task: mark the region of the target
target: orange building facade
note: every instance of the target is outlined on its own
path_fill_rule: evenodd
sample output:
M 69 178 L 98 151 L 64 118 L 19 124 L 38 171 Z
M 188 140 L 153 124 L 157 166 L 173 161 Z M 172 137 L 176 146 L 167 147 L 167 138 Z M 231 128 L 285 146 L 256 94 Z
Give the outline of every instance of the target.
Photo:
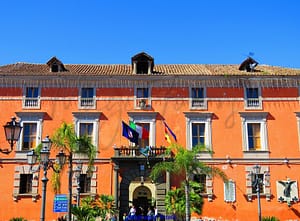
M 80 175 L 81 197 L 103 194 L 113 195 L 121 214 L 128 212 L 128 208 L 132 203 L 139 207 L 156 206 L 161 214 L 165 214 L 164 198 L 168 190 L 179 183 L 178 178 L 172 174 L 167 174 L 159 180 L 154 182 L 148 177 L 154 164 L 163 160 L 165 147 L 169 145 L 165 138 L 165 122 L 176 136 L 177 143 L 189 149 L 198 144 L 202 144 L 213 151 L 213 155 L 204 152 L 199 154 L 198 159 L 210 165 L 218 167 L 227 174 L 230 182 L 226 185 L 218 178 L 197 175 L 191 178 L 204 184 L 203 196 L 205 200 L 202 215 L 191 217 L 198 220 L 246 221 L 258 220 L 258 190 L 254 186 L 255 177 L 254 165 L 260 166 L 257 176 L 262 183 L 259 185 L 261 216 L 275 216 L 283 220 L 300 220 L 299 191 L 298 187 L 300 164 L 299 123 L 300 115 L 299 96 L 300 70 L 258 64 L 250 57 L 239 65 L 155 65 L 152 57 L 144 52 L 131 57 L 131 65 L 65 65 L 55 57 L 44 64 L 17 63 L 0 67 L 0 122 L 4 125 L 12 116 L 16 116 L 23 127 L 19 141 L 15 144 L 13 153 L 0 155 L 0 220 L 4 221 L 14 217 L 23 217 L 31 221 L 40 219 L 42 188 L 42 173 L 37 166 L 30 167 L 27 162 L 27 153 L 38 145 L 46 135 L 52 136 L 54 132 L 64 122 L 73 124 L 77 135 L 88 135 L 97 149 L 97 155 L 92 176 L 87 176 L 87 161 L 84 156 L 74 155 L 73 168 L 77 166 L 76 162 L 80 158 L 84 164 Z M 129 120 L 149 131 L 149 136 L 139 138 L 137 144 L 132 143 L 122 135 L 122 121 L 129 125 Z M 46 220 L 56 220 L 67 212 L 54 212 L 54 194 L 49 180 L 47 187 L 46 210 Z M 68 194 L 68 178 L 67 171 L 62 171 L 61 194 Z M 72 204 L 76 204 L 76 180 L 73 175 L 72 184 L 73 195 Z M 141 154 L 140 149 L 151 146 L 148 158 Z M 0 147 L 4 148 L 8 145 L 3 134 L 0 138 Z M 53 172 L 50 168 L 47 175 L 50 180 Z M 53 150 L 50 157 L 54 159 L 57 153 Z M 174 137 L 169 132 L 170 137 L 174 143 Z

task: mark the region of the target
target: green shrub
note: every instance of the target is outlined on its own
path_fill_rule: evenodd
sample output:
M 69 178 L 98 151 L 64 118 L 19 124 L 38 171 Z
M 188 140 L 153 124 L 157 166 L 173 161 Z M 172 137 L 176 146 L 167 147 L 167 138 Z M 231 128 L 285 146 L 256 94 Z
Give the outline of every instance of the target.
M 281 221 L 276 217 L 272 216 L 268 216 L 266 217 L 262 217 L 262 221 Z
M 13 218 L 12 218 L 8 221 L 27 221 L 25 218 L 21 217 L 15 217 Z

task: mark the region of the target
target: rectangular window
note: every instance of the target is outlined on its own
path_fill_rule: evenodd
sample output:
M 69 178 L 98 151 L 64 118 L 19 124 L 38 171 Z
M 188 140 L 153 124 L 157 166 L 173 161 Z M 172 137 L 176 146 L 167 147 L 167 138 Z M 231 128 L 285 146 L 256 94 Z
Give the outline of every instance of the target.
M 204 92 L 204 88 L 191 88 L 192 107 L 200 108 L 205 107 Z
M 20 180 L 19 193 L 22 194 L 31 193 L 32 191 L 32 181 L 33 175 L 31 174 L 20 174 Z
M 205 145 L 205 123 L 192 123 L 192 147 L 196 146 L 197 145 Z
M 91 138 L 92 141 L 93 133 L 93 123 L 80 123 L 79 134 L 81 136 L 86 136 Z
M 37 87 L 27 87 L 25 90 L 25 96 L 23 102 L 23 106 L 26 107 L 32 107 L 34 108 L 39 107 L 40 103 L 39 94 L 39 88 Z
M 142 131 L 138 131 L 138 133 L 142 133 L 143 134 L 139 134 L 139 137 L 138 144 L 140 147 L 144 147 L 149 146 L 149 136 L 150 124 L 148 123 L 135 123 L 138 125 L 141 127 L 142 127 Z
M 210 154 L 204 150 L 212 150 L 212 142 L 211 131 L 212 113 L 202 113 L 193 111 L 191 112 L 186 112 L 184 113 L 186 118 L 187 124 L 187 129 L 186 127 L 187 132 L 186 137 L 187 135 L 187 148 L 191 150 L 195 146 L 199 145 L 203 151 L 203 152 L 200 153 L 202 157 L 211 157 L 211 154 Z
M 204 174 L 197 174 L 195 175 L 194 176 L 193 181 L 194 181 L 200 184 L 202 189 L 201 188 L 201 193 L 206 193 L 206 175 Z
M 137 88 L 136 91 L 136 107 L 143 108 L 145 108 L 149 106 L 149 89 L 147 88 Z
M 93 132 L 94 128 L 93 127 L 93 123 L 80 123 L 79 126 L 79 136 L 85 136 L 89 138 L 92 143 L 93 143 L 94 139 L 93 138 Z
M 148 88 L 137 88 L 137 98 L 148 98 L 149 94 L 148 92 Z
M 224 201 L 227 202 L 235 202 L 236 196 L 235 186 L 235 182 L 231 180 L 230 180 L 224 183 Z
M 257 182 L 259 183 L 258 186 L 259 184 L 259 189 L 260 193 L 264 193 L 263 182 L 264 184 L 264 174 L 252 174 L 252 193 L 255 194 L 257 193 Z
M 261 150 L 261 134 L 260 123 L 247 123 L 248 141 L 248 146 L 249 150 Z
M 80 185 L 80 193 L 87 193 L 91 192 L 91 177 L 86 174 L 80 174 L 80 179 L 79 177 Z
M 36 147 L 37 131 L 37 123 L 23 123 L 23 141 L 22 150 L 29 150 Z
M 259 97 L 259 88 L 246 88 L 246 104 L 247 108 L 254 108 L 261 107 L 261 103 Z
M 94 92 L 94 88 L 81 88 L 81 89 L 80 106 L 83 107 L 95 107 Z
M 246 111 L 248 112 L 240 112 L 241 119 L 242 123 L 242 137 L 243 153 L 245 158 L 246 158 L 269 157 L 268 146 L 267 120 L 268 112 L 252 112 Z

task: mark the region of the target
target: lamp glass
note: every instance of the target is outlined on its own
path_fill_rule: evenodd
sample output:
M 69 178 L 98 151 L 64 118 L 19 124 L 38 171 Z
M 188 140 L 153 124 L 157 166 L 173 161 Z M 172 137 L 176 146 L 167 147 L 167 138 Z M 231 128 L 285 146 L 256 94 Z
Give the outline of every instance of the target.
M 10 144 L 18 140 L 22 129 L 19 122 L 16 122 L 16 118 L 14 117 L 12 117 L 12 120 L 5 125 L 2 127 L 4 127 L 6 139 Z
M 38 156 L 39 155 L 35 154 L 34 150 L 31 150 L 31 151 L 27 153 L 27 161 L 29 165 L 33 165 L 37 162 L 37 158 Z
M 41 162 L 44 163 L 48 162 L 50 154 L 50 151 L 44 147 L 41 151 L 40 154 Z
M 61 167 L 65 164 L 66 160 L 66 156 L 64 152 L 62 151 L 60 151 L 56 156 L 56 161 Z
M 51 149 L 52 142 L 49 138 L 49 136 L 45 136 L 47 137 L 43 139 L 42 142 L 43 148 L 45 148 L 50 151 Z

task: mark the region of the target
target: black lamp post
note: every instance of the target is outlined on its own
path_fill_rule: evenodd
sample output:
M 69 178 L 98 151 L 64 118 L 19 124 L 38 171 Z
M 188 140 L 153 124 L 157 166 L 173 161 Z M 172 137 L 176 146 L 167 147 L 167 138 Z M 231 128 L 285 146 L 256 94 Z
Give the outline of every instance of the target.
M 73 172 L 74 172 L 76 178 L 77 184 L 77 195 L 76 199 L 77 207 L 81 206 L 80 205 L 80 189 L 81 191 L 80 182 L 80 176 L 82 169 L 82 163 L 79 161 L 77 164 L 77 166 Z
M 12 117 L 10 122 L 7 122 L 6 125 L 3 126 L 4 128 L 6 139 L 10 145 L 10 149 L 6 148 L 7 149 L 0 149 L 0 152 L 6 154 L 8 154 L 12 152 L 13 151 L 13 147 L 14 145 L 19 139 L 22 128 L 19 122 L 17 122 L 15 117 Z
M 260 188 L 262 184 L 262 181 L 260 177 L 259 176 L 261 167 L 259 165 L 255 165 L 253 168 L 254 175 L 254 179 L 252 184 L 256 189 L 257 198 L 258 202 L 258 221 L 261 221 L 261 212 L 260 195 Z
M 48 136 L 46 138 L 42 140 L 42 149 L 40 152 L 40 157 L 39 168 L 42 167 L 44 176 L 42 178 L 42 204 L 41 208 L 40 221 L 45 221 L 45 216 L 46 198 L 46 188 L 48 180 L 47 175 L 47 171 L 50 167 L 51 168 L 55 171 L 53 172 L 59 172 L 54 169 L 53 164 L 55 163 L 49 159 L 51 147 L 52 143 Z M 33 165 L 36 164 L 38 156 L 34 151 L 33 149 L 32 151 L 28 152 L 27 156 L 27 160 L 29 165 Z M 59 161 L 58 157 L 58 155 L 56 160 L 59 164 L 62 161 Z M 59 165 L 62 166 L 62 164 Z

